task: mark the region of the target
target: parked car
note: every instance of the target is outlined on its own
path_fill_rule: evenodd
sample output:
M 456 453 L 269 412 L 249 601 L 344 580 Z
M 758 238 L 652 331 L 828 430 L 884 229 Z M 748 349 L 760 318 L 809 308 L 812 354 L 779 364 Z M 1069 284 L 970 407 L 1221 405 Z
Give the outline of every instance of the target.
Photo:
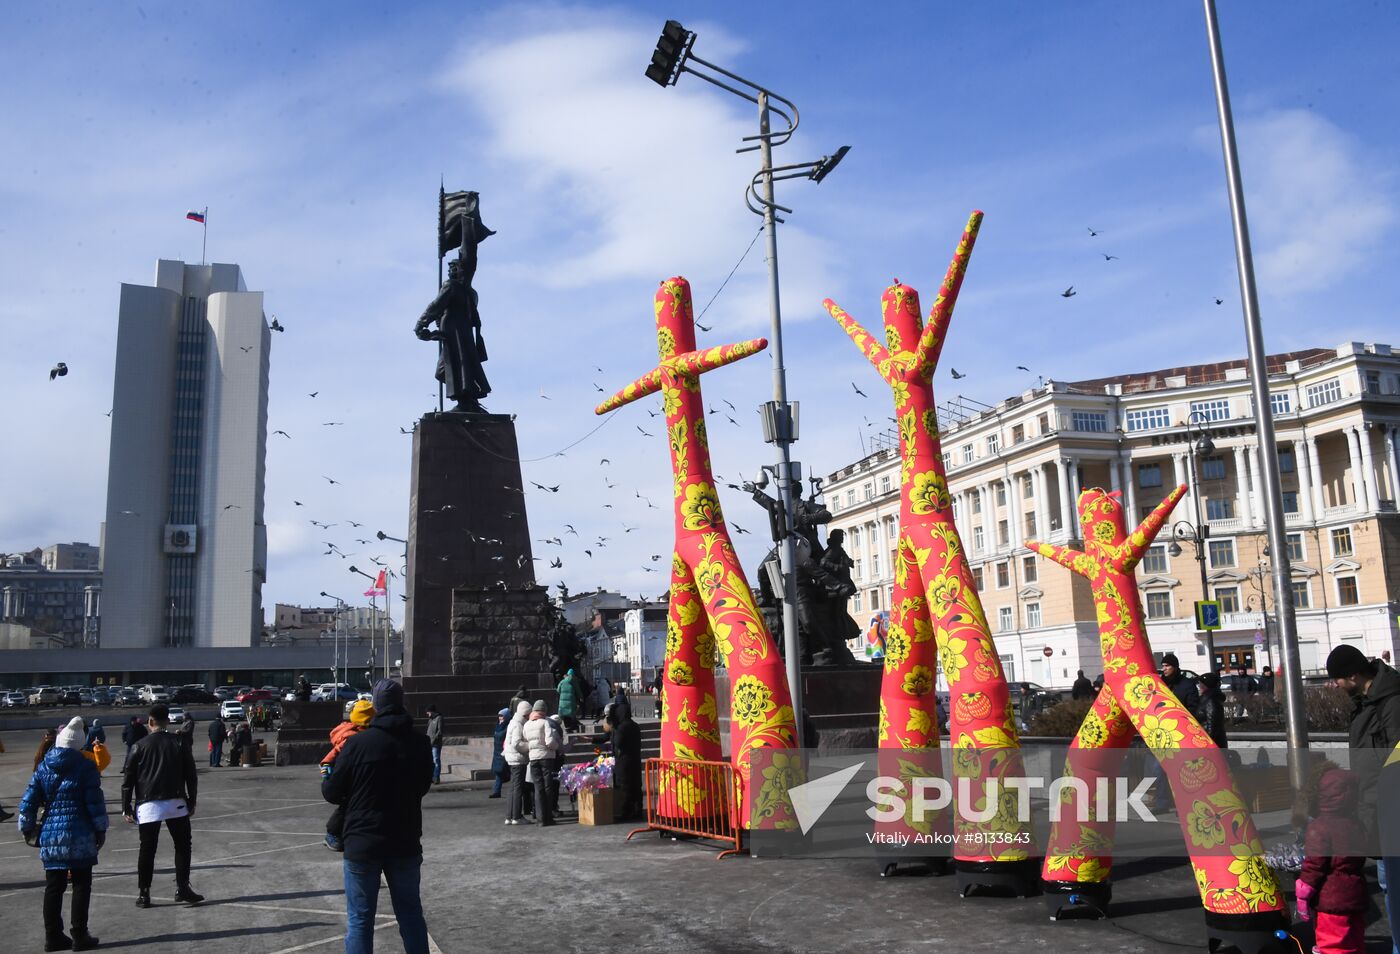
M 1220 679 L 1222 692 L 1227 693 L 1241 692 L 1246 693 L 1255 693 L 1261 690 L 1261 681 L 1257 675 L 1221 674 Z
M 65 706 L 81 704 L 80 692 L 77 687 L 62 687 L 59 692 L 58 704 Z
M 176 724 L 183 723 L 186 718 L 186 713 L 183 707 L 171 705 L 168 710 L 168 720 L 170 724 Z
M 197 687 L 184 686 L 175 690 L 171 695 L 171 703 L 179 705 L 202 704 L 216 704 L 221 701 L 215 694 L 201 686 Z
M 117 707 L 139 706 L 141 702 L 139 695 L 134 689 L 128 688 L 118 689 L 111 703 Z
M 79 701 L 79 705 L 83 705 L 90 706 L 95 704 L 96 698 L 91 689 L 78 689 Z
M 60 691 L 57 687 L 49 686 L 40 686 L 30 695 L 30 704 L 36 706 L 44 705 L 50 706 L 59 704 L 61 695 Z
M 142 702 L 151 705 L 158 703 L 170 703 L 170 695 L 166 687 L 150 685 L 145 687 L 142 692 Z
M 2 701 L 4 706 L 8 708 L 22 707 L 28 705 L 28 699 L 23 692 L 17 691 L 11 691 L 5 693 Z
M 102 687 L 94 687 L 91 691 L 94 705 L 105 706 L 111 705 L 113 698 L 111 689 L 104 686 Z
M 258 702 L 264 702 L 277 701 L 276 692 L 265 689 L 249 689 L 240 694 L 236 697 L 238 701 L 248 705 Z
M 312 692 L 311 701 L 326 701 L 349 700 L 353 701 L 359 699 L 359 693 L 347 684 L 348 683 L 326 683 L 319 686 Z
M 227 699 L 221 702 L 219 712 L 219 718 L 224 721 L 228 721 L 243 720 L 246 716 L 245 710 L 243 704 L 233 699 Z
M 213 690 L 213 694 L 217 700 L 221 702 L 225 700 L 234 698 L 237 693 L 237 688 L 230 686 L 218 686 Z

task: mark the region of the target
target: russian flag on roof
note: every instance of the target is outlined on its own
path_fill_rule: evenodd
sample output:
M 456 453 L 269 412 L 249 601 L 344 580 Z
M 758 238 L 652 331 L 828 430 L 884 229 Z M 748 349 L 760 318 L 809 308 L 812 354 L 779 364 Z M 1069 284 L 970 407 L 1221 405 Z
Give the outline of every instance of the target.
M 205 223 L 205 213 L 198 211 L 191 210 L 187 212 L 186 219 L 200 223 Z

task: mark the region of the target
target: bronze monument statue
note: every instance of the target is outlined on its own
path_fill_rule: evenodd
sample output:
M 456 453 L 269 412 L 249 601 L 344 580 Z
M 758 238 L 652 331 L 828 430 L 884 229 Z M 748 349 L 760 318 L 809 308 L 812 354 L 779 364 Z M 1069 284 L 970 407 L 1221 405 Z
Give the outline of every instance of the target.
M 420 339 L 438 341 L 440 348 L 436 377 L 445 387 L 447 396 L 454 401 L 453 412 L 484 412 L 480 401 L 492 391 L 481 364 L 487 359 L 478 306 L 478 296 L 471 284 L 476 272 L 478 243 L 495 233 L 482 224 L 479 211 L 479 198 L 476 192 L 440 193 L 439 250 L 440 259 L 455 243 L 459 257 L 449 262 L 447 281 L 415 325 L 415 333 Z

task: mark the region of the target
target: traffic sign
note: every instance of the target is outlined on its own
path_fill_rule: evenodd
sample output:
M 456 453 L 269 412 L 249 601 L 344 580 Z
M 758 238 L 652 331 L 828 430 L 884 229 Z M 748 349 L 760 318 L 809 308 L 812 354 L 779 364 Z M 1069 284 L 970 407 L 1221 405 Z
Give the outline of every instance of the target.
M 1217 631 L 1222 628 L 1220 603 L 1218 601 L 1203 600 L 1195 602 L 1195 611 L 1196 627 L 1198 631 Z
M 1046 657 L 1052 657 L 1054 654 L 1052 647 L 1046 645 L 1043 649 L 1043 655 Z

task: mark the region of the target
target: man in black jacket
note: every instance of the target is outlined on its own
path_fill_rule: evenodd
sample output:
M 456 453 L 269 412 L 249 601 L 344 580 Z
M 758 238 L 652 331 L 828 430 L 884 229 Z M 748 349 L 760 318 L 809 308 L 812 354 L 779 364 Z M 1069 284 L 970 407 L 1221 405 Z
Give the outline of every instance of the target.
M 1195 681 L 1187 678 L 1180 668 L 1178 657 L 1173 653 L 1167 652 L 1161 659 L 1162 680 L 1177 698 L 1181 705 L 1189 712 L 1194 713 L 1200 701 Z
M 141 722 L 137 716 L 132 716 L 127 725 L 123 730 L 122 737 L 126 750 L 122 768 L 124 772 L 130 759 L 132 748 L 149 733 L 146 728 Z
M 208 732 L 210 745 L 209 757 L 210 767 L 220 767 L 222 762 L 223 747 L 228 735 L 227 729 L 222 719 L 216 716 L 210 723 Z
M 1228 740 L 1223 696 L 1220 687 L 1220 679 L 1217 674 L 1209 672 L 1199 675 L 1199 704 L 1194 714 L 1204 731 L 1219 748 L 1224 749 L 1228 748 Z
M 329 775 L 322 779 L 322 794 L 328 802 L 344 806 L 344 885 L 347 908 L 346 954 L 372 951 L 380 876 L 386 879 L 406 954 L 429 954 L 428 937 L 419 894 L 422 858 L 422 800 L 432 785 L 433 763 L 427 736 L 413 727 L 412 717 L 405 711 L 402 685 L 384 678 L 372 687 L 375 716 L 367 729 L 352 736 L 343 747 Z
M 196 768 L 191 752 L 176 735 L 168 731 L 168 707 L 158 703 L 150 709 L 148 717 L 149 734 L 133 747 L 124 772 L 122 790 L 123 816 L 127 822 L 139 824 L 138 887 L 137 907 L 151 907 L 150 893 L 160 828 L 163 821 L 174 843 L 177 890 L 175 900 L 194 905 L 205 899 L 193 891 L 189 881 L 192 850 L 190 819 L 195 810 L 198 784 Z
M 614 785 L 621 797 L 620 819 L 624 821 L 634 820 L 645 816 L 645 810 L 642 777 L 641 740 L 640 726 L 631 718 L 629 709 L 614 706 L 607 724 L 610 729 L 614 758 Z

